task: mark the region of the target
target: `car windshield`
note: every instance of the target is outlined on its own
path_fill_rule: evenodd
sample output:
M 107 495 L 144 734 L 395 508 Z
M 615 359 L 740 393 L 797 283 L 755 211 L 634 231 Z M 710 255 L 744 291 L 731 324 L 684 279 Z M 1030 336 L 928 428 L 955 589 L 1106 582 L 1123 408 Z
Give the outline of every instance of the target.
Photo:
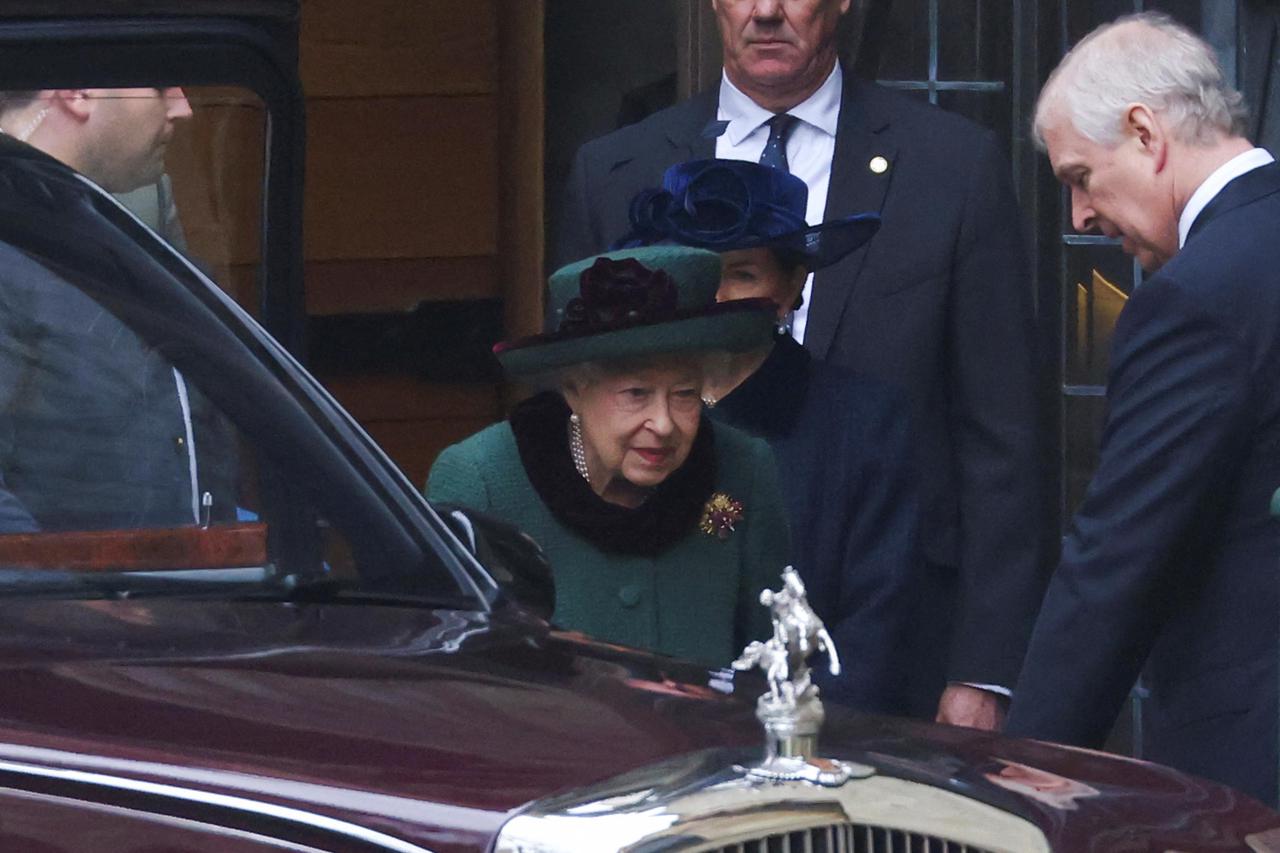
M 306 585 L 355 590 L 377 575 L 383 586 L 451 595 L 458 591 L 439 566 L 371 565 L 396 551 L 384 542 L 368 545 L 367 521 L 306 451 L 310 441 L 333 457 L 333 448 L 319 440 L 314 408 L 325 400 L 301 375 L 292 388 L 263 364 L 296 365 L 243 320 L 234 303 L 254 313 L 264 272 L 260 239 L 268 120 L 262 102 L 250 91 L 226 86 L 0 92 L 0 365 L 0 594 L 156 594 L 255 589 L 290 593 Z

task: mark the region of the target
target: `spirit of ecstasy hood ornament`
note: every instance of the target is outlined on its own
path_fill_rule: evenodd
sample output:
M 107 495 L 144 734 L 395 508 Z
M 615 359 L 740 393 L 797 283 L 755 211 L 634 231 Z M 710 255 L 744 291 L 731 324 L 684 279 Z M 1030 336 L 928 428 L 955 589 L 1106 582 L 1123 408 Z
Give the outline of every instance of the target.
M 770 608 L 774 633 L 766 642 L 752 641 L 733 664 L 736 670 L 748 670 L 757 667 L 764 671 L 769 683 L 769 690 L 757 701 L 757 716 L 766 730 L 766 748 L 764 762 L 758 767 L 742 769 L 749 777 L 772 781 L 808 781 L 827 786 L 838 786 L 853 778 L 862 778 L 875 773 L 870 767 L 816 757 L 818 735 L 825 716 L 817 685 L 812 683 L 807 658 L 815 651 L 827 652 L 830 674 L 839 675 L 841 668 L 836 648 L 823 623 L 808 603 L 804 584 L 793 568 L 789 566 L 782 572 L 783 588 L 777 591 L 766 589 L 760 595 L 761 604 Z

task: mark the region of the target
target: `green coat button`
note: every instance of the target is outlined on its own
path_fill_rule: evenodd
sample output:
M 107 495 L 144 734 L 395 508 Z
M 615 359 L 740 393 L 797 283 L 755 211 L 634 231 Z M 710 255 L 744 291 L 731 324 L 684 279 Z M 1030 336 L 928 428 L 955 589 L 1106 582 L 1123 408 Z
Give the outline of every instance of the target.
M 629 584 L 619 588 L 618 593 L 618 597 L 623 606 L 629 608 L 635 607 L 640 601 L 642 597 L 642 591 L 639 585 Z

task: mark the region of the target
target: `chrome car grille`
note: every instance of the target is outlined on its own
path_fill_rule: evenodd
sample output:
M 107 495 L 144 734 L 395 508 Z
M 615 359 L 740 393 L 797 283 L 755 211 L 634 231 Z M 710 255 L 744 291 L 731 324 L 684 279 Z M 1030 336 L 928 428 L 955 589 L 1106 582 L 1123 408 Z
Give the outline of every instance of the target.
M 601 783 L 529 804 L 500 829 L 492 853 L 795 853 L 1051 853 L 1045 834 L 1027 819 L 947 789 L 877 774 L 831 787 L 801 781 L 752 779 L 743 766 L 755 756 L 745 750 L 709 750 L 668 760 Z
M 865 824 L 840 823 L 777 834 L 713 849 L 715 853 L 990 853 L 985 849 L 934 836 Z

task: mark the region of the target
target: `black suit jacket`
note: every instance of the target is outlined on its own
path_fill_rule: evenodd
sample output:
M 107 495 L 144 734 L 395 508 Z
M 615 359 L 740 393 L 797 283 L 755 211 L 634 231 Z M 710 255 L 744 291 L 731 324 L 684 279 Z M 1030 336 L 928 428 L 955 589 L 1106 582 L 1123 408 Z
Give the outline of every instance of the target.
M 948 676 L 954 680 L 1013 684 L 1043 587 L 1038 520 L 1039 494 L 1030 277 L 1009 172 L 992 135 L 964 119 L 846 75 L 825 218 L 867 211 L 881 212 L 883 227 L 869 244 L 816 276 L 805 344 L 817 357 L 902 387 L 910 401 L 917 432 L 916 463 L 922 475 L 923 547 L 936 573 L 961 572 Z M 664 169 L 678 161 L 715 156 L 715 138 L 707 129 L 716 112 L 717 92 L 705 93 L 581 147 L 571 173 L 557 241 L 557 261 L 568 262 L 602 250 L 626 232 L 629 201 L 641 188 L 659 185 Z M 891 163 L 883 174 L 872 173 L 868 163 L 879 154 Z
M 103 306 L 45 266 L 6 244 L 0 244 L 0 533 L 40 530 L 93 530 L 184 525 L 196 523 L 184 410 L 172 364 Z M 230 425 L 196 388 L 185 383 L 186 402 L 197 454 L 197 493 L 207 491 L 214 497 L 212 520 L 232 519 L 236 503 L 234 439 Z
M 1233 785 L 1273 803 L 1276 796 L 1280 528 L 1269 516 L 1270 495 L 1280 483 L 1280 165 L 1275 163 L 1235 179 L 1197 219 L 1184 249 L 1134 293 L 1117 323 L 1108 388 L 1109 411 L 1098 470 L 1070 528 L 1011 708 L 1007 729 L 1017 734 L 1094 746 L 1101 744 L 1141 666 L 1146 665 L 1145 756 Z

